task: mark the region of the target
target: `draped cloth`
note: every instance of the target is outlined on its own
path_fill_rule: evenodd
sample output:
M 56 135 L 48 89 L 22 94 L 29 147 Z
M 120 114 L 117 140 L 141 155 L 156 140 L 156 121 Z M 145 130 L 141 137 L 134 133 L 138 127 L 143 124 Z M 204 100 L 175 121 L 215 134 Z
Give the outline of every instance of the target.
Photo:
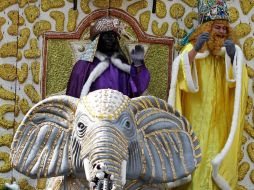
M 170 104 L 177 109 L 188 119 L 200 141 L 202 156 L 202 161 L 195 171 L 191 182 L 184 186 L 182 189 L 204 190 L 224 189 L 222 190 L 236 189 L 238 178 L 238 155 L 241 142 L 241 134 L 244 123 L 245 110 L 246 106 L 248 83 L 247 71 L 244 62 L 243 54 L 240 48 L 236 46 L 236 52 L 232 65 L 230 58 L 225 52 L 225 48 L 222 48 L 220 55 L 216 56 L 210 55 L 208 51 L 197 54 L 193 63 L 189 64 L 188 54 L 193 48 L 192 44 L 188 44 L 174 61 L 172 69 L 172 76 L 168 102 Z
M 123 62 L 118 58 L 116 58 L 117 54 L 110 57 L 97 51 L 93 62 L 83 60 L 79 60 L 74 66 L 67 86 L 66 95 L 67 95 L 79 98 L 80 96 L 84 96 L 93 91 L 100 89 L 108 89 L 106 88 L 117 90 L 130 97 L 131 98 L 139 96 L 147 89 L 150 79 L 150 74 L 144 63 L 141 67 L 136 67 Z

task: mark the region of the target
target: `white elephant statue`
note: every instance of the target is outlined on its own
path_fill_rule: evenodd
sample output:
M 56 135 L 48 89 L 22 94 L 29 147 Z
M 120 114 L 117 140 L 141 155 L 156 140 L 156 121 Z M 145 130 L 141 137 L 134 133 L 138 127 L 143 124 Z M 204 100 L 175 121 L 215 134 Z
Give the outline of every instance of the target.
M 117 91 L 108 89 L 94 91 L 80 99 L 64 95 L 50 97 L 38 103 L 27 113 L 15 134 L 12 146 L 12 162 L 15 169 L 32 178 L 48 178 L 56 176 L 65 176 L 86 181 L 90 189 L 103 190 L 126 189 L 130 190 L 141 189 L 145 190 L 164 189 L 162 184 L 178 181 L 187 177 L 194 171 L 201 158 L 201 151 L 199 147 L 199 142 L 187 120 L 163 100 L 150 96 L 143 96 L 131 99 Z

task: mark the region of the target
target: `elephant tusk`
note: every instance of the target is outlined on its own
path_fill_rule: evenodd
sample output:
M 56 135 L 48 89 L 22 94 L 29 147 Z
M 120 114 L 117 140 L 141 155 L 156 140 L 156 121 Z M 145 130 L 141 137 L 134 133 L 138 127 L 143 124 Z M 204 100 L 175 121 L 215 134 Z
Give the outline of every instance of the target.
M 97 185 L 93 182 L 90 182 L 90 189 L 95 189 L 93 188 Z
M 89 161 L 86 157 L 83 162 L 84 164 L 85 172 L 87 181 L 91 181 L 90 170 Z
M 122 162 L 121 174 L 122 178 L 122 185 L 125 185 L 126 181 L 126 172 L 127 162 L 128 161 L 124 160 Z
M 116 190 L 116 186 L 114 184 L 111 190 Z

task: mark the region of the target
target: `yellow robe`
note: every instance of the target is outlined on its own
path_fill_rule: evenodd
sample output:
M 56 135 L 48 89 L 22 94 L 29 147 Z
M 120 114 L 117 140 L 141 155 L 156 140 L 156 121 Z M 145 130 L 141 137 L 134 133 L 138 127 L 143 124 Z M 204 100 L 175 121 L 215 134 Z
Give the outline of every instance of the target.
M 189 65 L 188 52 L 194 47 L 189 43 L 178 57 L 178 61 L 174 62 L 173 67 L 169 101 L 170 104 L 181 112 L 190 122 L 196 135 L 198 136 L 200 143 L 202 155 L 202 161 L 193 174 L 191 182 L 180 188 L 183 189 L 204 190 L 225 189 L 236 189 L 238 172 L 238 153 L 241 142 L 241 133 L 244 122 L 245 110 L 247 97 L 248 79 L 246 68 L 243 62 L 243 55 L 240 48 L 236 45 L 236 52 L 233 67 L 230 62 L 230 58 L 225 53 L 216 57 L 211 55 L 207 52 L 197 55 L 193 64 Z

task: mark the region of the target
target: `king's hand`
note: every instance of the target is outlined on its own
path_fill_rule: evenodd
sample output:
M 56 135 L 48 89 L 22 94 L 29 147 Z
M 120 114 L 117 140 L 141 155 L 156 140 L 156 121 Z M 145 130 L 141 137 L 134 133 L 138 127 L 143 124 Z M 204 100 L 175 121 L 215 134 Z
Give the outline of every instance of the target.
M 132 62 L 135 67 L 138 67 L 144 64 L 144 47 L 141 45 L 137 45 L 136 44 L 135 49 L 134 48 L 131 52 L 130 58 L 131 57 Z

